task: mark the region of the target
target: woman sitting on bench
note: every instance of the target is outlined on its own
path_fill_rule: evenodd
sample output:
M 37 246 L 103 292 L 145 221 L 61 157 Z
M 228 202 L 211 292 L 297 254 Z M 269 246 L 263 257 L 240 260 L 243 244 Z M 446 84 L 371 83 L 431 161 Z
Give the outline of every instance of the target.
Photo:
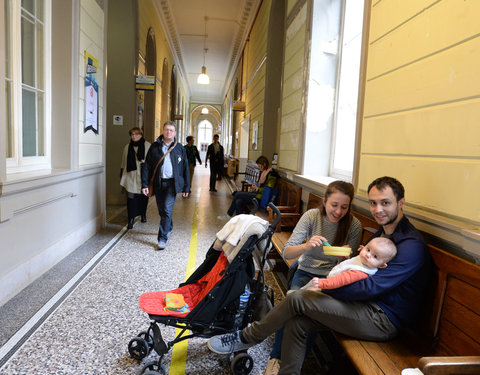
M 229 218 L 235 215 L 243 214 L 248 204 L 251 204 L 253 198 L 257 198 L 260 203 L 265 187 L 268 187 L 270 192 L 275 187 L 278 177 L 278 175 L 271 169 L 268 159 L 264 156 L 260 156 L 256 161 L 257 165 L 261 172 L 258 185 L 252 185 L 253 192 L 239 192 L 235 193 L 233 200 L 227 212 Z M 266 204 L 270 201 L 270 197 L 263 197 L 268 198 Z
M 341 257 L 325 255 L 323 251 L 323 243 L 329 243 L 335 246 L 348 246 L 352 249 L 358 249 L 361 235 L 361 222 L 351 214 L 351 206 L 354 195 L 354 186 L 350 183 L 342 181 L 334 181 L 328 185 L 322 207 L 309 210 L 304 213 L 297 224 L 289 240 L 285 243 L 282 254 L 285 259 L 294 259 L 301 255 L 300 259 L 292 265 L 289 274 L 293 274 L 289 288 L 291 290 L 298 290 L 308 283 L 313 277 L 326 278 L 332 268 L 345 258 Z M 275 333 L 275 339 L 265 374 L 277 374 L 280 367 L 281 350 L 283 335 L 283 329 Z M 311 334 L 308 340 L 310 348 L 315 340 L 315 334 Z

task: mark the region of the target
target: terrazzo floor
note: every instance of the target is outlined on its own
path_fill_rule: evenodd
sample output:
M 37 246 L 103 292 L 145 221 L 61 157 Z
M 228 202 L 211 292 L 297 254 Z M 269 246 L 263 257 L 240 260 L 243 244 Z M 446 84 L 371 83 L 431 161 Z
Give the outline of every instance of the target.
M 225 222 L 217 220 L 217 216 L 224 214 L 231 201 L 230 191 L 222 180 L 217 185 L 218 193 L 209 193 L 208 188 L 209 173 L 207 169 L 197 167 L 194 179 L 191 198 L 185 199 L 178 195 L 174 209 L 174 231 L 164 251 L 155 251 L 159 219 L 155 201 L 151 200 L 147 214 L 148 223 L 136 222 L 133 229 L 126 232 L 123 236 L 79 283 L 63 302 L 40 325 L 0 369 L 0 374 L 139 374 L 145 363 L 157 357 L 152 353 L 140 363 L 128 355 L 127 345 L 130 339 L 149 326 L 148 316 L 138 307 L 138 298 L 143 292 L 172 289 L 185 280 L 187 262 L 192 234 L 192 223 L 194 215 L 198 215 L 196 264 L 192 271 L 201 263 L 217 232 Z M 187 362 L 184 371 L 175 369 L 169 374 L 231 374 L 227 358 L 210 352 L 206 345 L 207 339 L 194 338 L 188 341 Z M 255 362 L 251 374 L 263 374 L 272 342 L 271 338 L 249 350 Z M 173 339 L 175 328 L 161 326 L 165 340 Z M 164 357 L 163 364 L 169 373 L 172 350 Z

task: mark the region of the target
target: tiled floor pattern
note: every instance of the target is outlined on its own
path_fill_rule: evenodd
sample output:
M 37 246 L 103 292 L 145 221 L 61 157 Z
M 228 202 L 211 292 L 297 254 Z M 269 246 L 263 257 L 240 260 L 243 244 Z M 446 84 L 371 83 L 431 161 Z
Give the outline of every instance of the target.
M 225 184 L 218 182 L 218 193 L 208 193 L 208 172 L 199 168 L 196 172 L 191 197 L 185 200 L 178 196 L 174 211 L 174 230 L 165 251 L 155 251 L 159 219 L 155 203 L 150 203 L 146 223 L 136 222 L 134 228 L 127 233 L 37 330 L 0 370 L 0 374 L 59 374 L 138 374 L 146 361 L 156 357 L 154 352 L 141 363 L 129 357 L 127 347 L 129 340 L 142 330 L 148 328 L 149 318 L 138 306 L 138 299 L 142 292 L 173 289 L 185 279 L 186 263 L 190 246 L 191 229 L 195 205 L 198 205 L 197 266 L 201 263 L 217 232 L 225 222 L 217 221 L 217 216 L 223 214 L 232 198 Z M 189 339 L 185 374 L 230 374 L 227 358 L 208 352 L 205 339 Z M 267 361 L 271 340 L 267 340 L 248 351 L 256 361 L 252 374 L 261 374 Z M 173 339 L 174 327 L 161 327 L 165 339 Z M 163 363 L 169 370 L 171 352 L 165 356 Z

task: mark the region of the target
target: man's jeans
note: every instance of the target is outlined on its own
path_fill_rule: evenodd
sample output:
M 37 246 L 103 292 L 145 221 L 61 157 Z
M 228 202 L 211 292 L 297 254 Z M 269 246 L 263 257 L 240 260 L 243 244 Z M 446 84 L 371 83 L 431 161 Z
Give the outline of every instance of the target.
M 160 218 L 160 223 L 158 235 L 158 242 L 162 239 L 166 242 L 170 233 L 173 229 L 172 213 L 176 197 L 174 183 L 174 178 L 166 180 L 162 180 L 159 189 L 156 189 L 155 193 L 156 201 Z
M 364 340 L 379 341 L 389 340 L 396 336 L 398 332 L 396 328 L 390 321 L 384 312 L 375 303 L 341 301 L 319 292 L 307 290 L 299 290 L 293 293 L 288 294 L 284 300 L 274 307 L 262 320 L 254 322 L 248 327 L 243 329 L 242 334 L 245 340 L 250 343 L 259 343 L 278 330 L 284 327 L 284 337 L 282 345 L 282 355 L 279 375 L 295 375 L 300 373 L 305 354 L 307 337 L 310 332 L 319 330 L 332 329 L 343 334 Z

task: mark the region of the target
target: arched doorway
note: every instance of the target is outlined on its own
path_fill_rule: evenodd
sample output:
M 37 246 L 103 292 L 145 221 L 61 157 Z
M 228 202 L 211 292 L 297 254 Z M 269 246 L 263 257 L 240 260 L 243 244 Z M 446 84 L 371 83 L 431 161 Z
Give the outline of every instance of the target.
M 212 143 L 213 135 L 213 126 L 211 122 L 207 120 L 202 120 L 198 125 L 197 143 L 199 147 L 200 155 L 201 160 L 205 160 L 206 154 L 207 149 L 209 144 Z
M 145 139 L 152 143 L 155 138 L 155 114 L 156 82 L 153 91 L 145 91 L 143 117 L 144 115 L 144 129 Z M 146 47 L 146 55 L 145 59 L 146 75 L 148 75 L 156 77 L 156 56 L 155 35 L 153 29 L 150 28 L 147 36 Z
M 173 64 L 172 69 L 170 87 L 170 106 L 169 110 L 170 120 L 174 121 L 176 112 L 177 101 L 176 96 L 177 98 L 177 87 L 176 72 L 176 68 Z

